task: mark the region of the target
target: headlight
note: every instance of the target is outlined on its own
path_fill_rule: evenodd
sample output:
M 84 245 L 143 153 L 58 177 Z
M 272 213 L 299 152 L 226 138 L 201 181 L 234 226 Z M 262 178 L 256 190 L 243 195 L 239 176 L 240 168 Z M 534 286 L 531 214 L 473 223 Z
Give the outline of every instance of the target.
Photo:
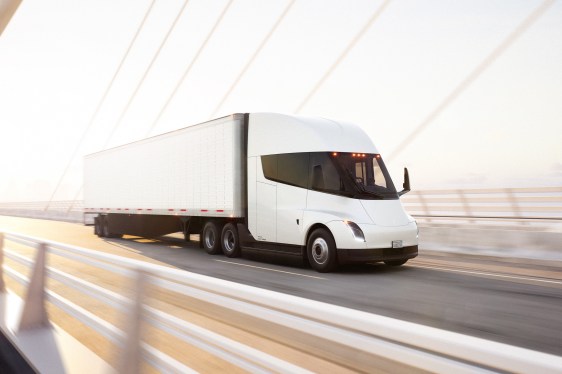
M 365 242 L 365 239 L 364 234 L 360 227 L 355 223 L 351 221 L 344 221 L 345 224 L 349 227 L 352 232 L 354 237 L 355 237 L 355 240 Z

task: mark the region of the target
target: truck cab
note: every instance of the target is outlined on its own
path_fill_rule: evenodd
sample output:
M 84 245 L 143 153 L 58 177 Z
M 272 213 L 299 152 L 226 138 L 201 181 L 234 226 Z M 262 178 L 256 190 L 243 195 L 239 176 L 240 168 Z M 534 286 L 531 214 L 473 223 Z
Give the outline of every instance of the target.
M 380 154 L 366 133 L 356 125 L 319 118 L 310 118 L 268 113 L 249 114 L 247 136 L 247 235 L 241 238 L 242 249 L 262 249 L 305 257 L 314 269 L 321 272 L 332 271 L 338 264 L 375 262 L 382 261 L 391 266 L 401 265 L 418 254 L 418 232 L 415 220 L 406 213 Z M 404 194 L 410 188 L 406 175 Z

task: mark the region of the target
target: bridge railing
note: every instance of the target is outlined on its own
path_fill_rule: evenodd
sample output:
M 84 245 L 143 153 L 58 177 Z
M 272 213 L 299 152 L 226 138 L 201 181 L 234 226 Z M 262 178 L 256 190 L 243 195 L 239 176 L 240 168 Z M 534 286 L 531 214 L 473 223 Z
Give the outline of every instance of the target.
M 530 188 L 459 189 L 427 190 L 412 191 L 401 198 L 408 212 L 422 222 L 434 223 L 445 220 L 459 220 L 478 221 L 482 223 L 495 224 L 529 223 L 533 222 L 546 224 L 562 222 L 562 187 L 536 187 Z M 48 202 L 20 202 L 0 203 L 0 214 L 21 216 L 35 218 L 44 218 L 80 222 L 84 221 L 82 200 L 68 200 Z
M 431 190 L 413 191 L 401 198 L 407 211 L 422 222 L 433 222 L 457 220 L 475 221 L 492 224 L 550 224 L 562 222 L 562 187 L 540 187 L 536 188 L 507 188 L 485 189 Z
M 245 316 L 252 322 L 244 327 L 261 335 L 277 334 L 274 339 L 298 350 L 357 371 L 383 370 L 393 372 L 415 368 L 426 371 L 442 373 L 463 373 L 486 369 L 495 371 L 557 373 L 562 372 L 562 358 L 555 356 L 341 307 L 230 282 L 180 270 L 18 234 L 4 233 L 5 244 L 0 235 L 0 252 L 16 263 L 33 267 L 31 280 L 10 266 L 4 265 L 3 271 L 12 278 L 28 287 L 20 325 L 29 328 L 45 326 L 48 318 L 44 303 L 45 299 L 124 349 L 124 353 L 116 366 L 117 372 L 138 372 L 142 359 L 158 370 L 168 372 L 192 372 L 191 368 L 179 357 L 173 357 L 153 347 L 145 334 L 143 326 L 148 325 L 183 342 L 188 343 L 249 372 L 309 372 L 304 368 L 201 327 L 148 304 L 149 289 L 156 288 L 201 301 L 213 309 L 236 315 L 230 323 L 234 324 Z M 103 288 L 93 283 L 46 265 L 46 256 L 57 256 L 118 274 L 128 280 L 135 292 L 130 298 Z M 92 312 L 73 303 L 53 290 L 45 288 L 44 277 L 50 277 L 86 295 L 124 312 L 128 317 L 128 325 L 121 329 Z M 32 260 L 12 249 L 13 245 L 36 247 L 36 259 Z
M 71 222 L 84 222 L 83 207 L 83 200 L 64 200 L 62 201 L 54 201 L 50 202 L 46 201 L 22 202 L 0 202 L 0 215 L 5 215 L 32 218 L 47 219 Z
M 537 187 L 534 188 L 459 189 L 427 190 L 413 191 L 401 198 L 408 212 L 422 222 L 434 223 L 445 220 L 467 220 L 472 222 L 477 221 L 484 223 L 502 224 L 519 223 L 562 223 L 562 187 Z M 65 221 L 84 222 L 82 199 L 50 202 L 18 202 L 0 203 L 0 214 L 20 216 L 34 218 L 45 218 Z

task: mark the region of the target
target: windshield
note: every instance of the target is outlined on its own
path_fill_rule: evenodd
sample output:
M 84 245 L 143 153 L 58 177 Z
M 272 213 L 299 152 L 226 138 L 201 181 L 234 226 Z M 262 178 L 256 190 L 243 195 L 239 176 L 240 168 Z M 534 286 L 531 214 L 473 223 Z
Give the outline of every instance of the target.
M 382 159 L 380 154 L 350 153 L 332 152 L 331 157 L 335 162 L 353 182 L 359 191 L 367 195 L 369 194 L 379 198 L 388 199 L 397 199 L 398 195 Z
M 306 188 L 317 191 L 360 199 L 398 199 L 398 195 L 381 158 L 379 154 L 348 153 L 334 152 L 313 152 L 311 153 L 296 153 L 265 155 L 261 156 L 262 169 L 265 178 L 277 182 L 301 188 Z

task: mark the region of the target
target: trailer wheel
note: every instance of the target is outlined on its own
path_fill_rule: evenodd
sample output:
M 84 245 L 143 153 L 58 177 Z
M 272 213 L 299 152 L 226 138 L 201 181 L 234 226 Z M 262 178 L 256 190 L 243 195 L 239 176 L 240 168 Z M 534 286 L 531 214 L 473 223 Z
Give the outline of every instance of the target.
M 208 221 L 205 225 L 203 229 L 202 237 L 201 239 L 203 247 L 208 254 L 215 255 L 221 253 L 220 234 L 218 224 L 212 221 Z
M 95 217 L 94 220 L 94 234 L 99 237 L 103 236 L 102 235 L 101 222 L 101 217 Z
M 109 226 L 108 221 L 104 219 L 101 226 L 101 231 L 102 235 L 100 236 L 108 238 L 110 237 Z
M 331 234 L 327 229 L 320 228 L 313 231 L 307 242 L 307 253 L 309 262 L 312 268 L 319 272 L 330 272 L 336 269 L 338 262 L 337 264 L 336 244 Z
M 407 260 L 396 260 L 384 261 L 384 263 L 388 266 L 392 266 L 397 267 L 395 266 L 400 266 L 406 263 L 409 260 L 405 259 Z
M 122 234 L 120 234 L 112 233 L 110 230 L 109 223 L 107 219 L 104 219 L 103 222 L 101 229 L 102 229 L 102 237 L 111 238 L 122 238 Z
M 241 256 L 241 250 L 239 240 L 238 232 L 235 224 L 231 223 L 227 223 L 223 228 L 221 238 L 222 250 L 225 255 L 230 258 L 237 257 Z

